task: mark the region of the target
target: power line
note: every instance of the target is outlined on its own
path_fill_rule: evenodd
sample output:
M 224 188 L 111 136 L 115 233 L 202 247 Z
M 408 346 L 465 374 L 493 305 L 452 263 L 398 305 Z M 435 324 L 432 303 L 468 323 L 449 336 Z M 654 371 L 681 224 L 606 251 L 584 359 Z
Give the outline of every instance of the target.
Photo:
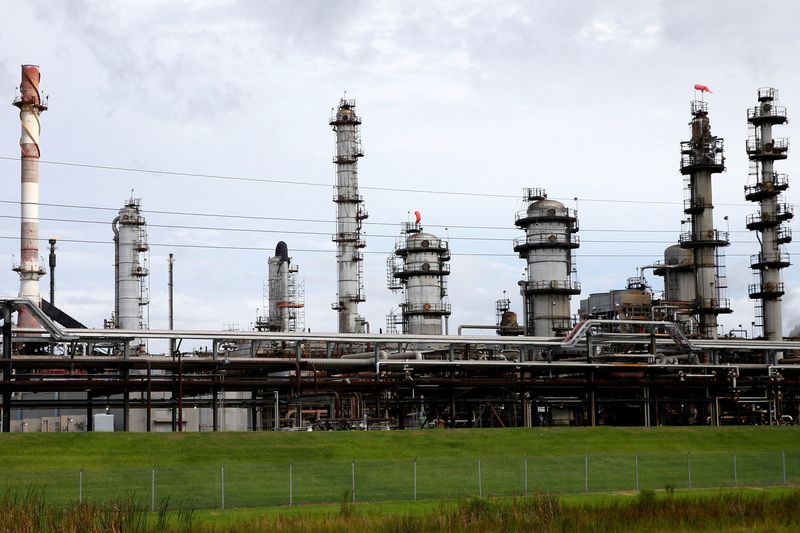
M 270 252 L 275 250 L 271 247 L 220 245 L 177 243 L 148 243 L 152 247 L 221 250 Z M 582 258 L 586 257 L 597 258 L 660 258 L 660 253 L 653 254 L 573 254 L 573 257 Z M 452 256 L 512 257 L 516 257 L 514 253 L 474 253 L 462 252 L 460 253 L 451 253 Z M 110 241 L 75 239 L 58 239 L 63 243 L 98 244 L 114 244 Z M 292 252 L 317 253 L 337 253 L 332 249 L 293 249 Z M 382 251 L 366 251 L 362 253 L 387 255 L 392 254 L 394 250 Z M 726 257 L 748 257 L 753 254 L 726 254 Z M 9 240 L 19 240 L 17 236 L 0 236 L 0 239 Z M 44 242 L 49 239 L 39 238 L 38 242 Z
M 266 221 L 277 221 L 290 222 L 334 224 L 336 220 L 326 219 L 309 219 L 289 217 L 271 217 L 247 215 L 238 215 L 219 213 L 209 213 L 177 211 L 152 210 L 143 208 L 142 212 L 146 214 L 205 217 L 214 218 Z M 676 234 L 680 232 L 674 230 L 646 229 L 608 229 L 587 228 L 581 229 L 581 233 L 591 232 L 608 233 L 665 233 Z M 449 224 L 424 224 L 428 227 L 450 229 L 479 229 L 509 231 L 521 231 L 509 226 L 480 226 Z M 106 211 L 117 212 L 119 208 L 71 204 L 48 203 L 40 202 L 39 206 L 62 208 Z M 375 222 L 367 221 L 364 225 L 399 226 L 399 222 Z M 0 200 L 0 204 L 22 205 L 21 201 L 7 200 Z M 752 234 L 748 230 L 730 230 L 730 233 Z
M 168 176 L 233 181 L 321 187 L 332 188 L 332 183 L 289 179 L 283 178 L 259 178 L 219 174 L 213 174 L 142 168 L 121 166 L 44 160 L 39 159 L 39 163 L 57 166 L 116 171 Z M 449 195 L 488 198 L 507 198 L 520 199 L 519 195 L 500 194 L 496 193 L 406 188 L 371 186 L 359 186 L 360 189 L 390 192 L 407 192 L 421 194 Z M 572 201 L 625 204 L 680 205 L 682 202 L 654 200 L 637 200 L 601 198 L 588 198 L 574 197 L 570 198 L 552 197 L 552 199 L 563 201 Z M 750 207 L 750 204 L 717 203 L 718 206 L 737 207 Z M 19 161 L 19 157 L 0 156 L 0 160 L 11 161 Z
M 152 228 L 179 229 L 205 231 L 237 232 L 244 233 L 273 233 L 297 235 L 331 236 L 330 232 L 321 232 L 290 230 L 280 230 L 245 228 L 237 228 L 214 226 L 197 226 L 147 223 L 147 227 Z M 674 244 L 673 241 L 658 240 L 604 239 L 599 240 L 581 239 L 582 243 L 648 244 L 660 244 L 665 245 Z M 64 223 L 87 224 L 110 226 L 109 221 L 102 221 L 79 219 L 70 219 L 39 217 L 39 221 Z M 447 237 L 447 240 L 478 241 L 504 242 L 509 243 L 513 242 L 513 238 L 485 237 L 455 237 Z M 365 234 L 364 237 L 398 239 L 399 235 Z M 0 215 L 0 219 L 11 219 L 18 220 L 23 217 L 16 215 Z M 731 241 L 731 244 L 753 244 L 749 241 Z

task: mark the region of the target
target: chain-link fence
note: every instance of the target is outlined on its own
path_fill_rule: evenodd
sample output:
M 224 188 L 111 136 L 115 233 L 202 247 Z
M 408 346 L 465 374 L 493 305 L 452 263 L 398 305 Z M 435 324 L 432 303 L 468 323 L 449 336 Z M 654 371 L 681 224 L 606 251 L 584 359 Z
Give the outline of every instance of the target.
M 44 491 L 46 501 L 53 504 L 80 501 L 105 501 L 133 498 L 153 509 L 161 506 L 203 508 L 245 507 L 340 502 L 367 502 L 453 498 L 475 496 L 515 496 L 535 492 L 569 493 L 672 488 L 678 489 L 746 486 L 774 486 L 800 483 L 800 451 L 778 452 L 651 454 L 592 454 L 576 456 L 539 456 L 460 459 L 358 460 L 346 462 L 299 462 L 288 464 L 233 464 L 216 467 L 158 467 L 124 470 L 104 470 L 94 469 L 12 472 L 0 473 L 5 489 L 36 489 Z

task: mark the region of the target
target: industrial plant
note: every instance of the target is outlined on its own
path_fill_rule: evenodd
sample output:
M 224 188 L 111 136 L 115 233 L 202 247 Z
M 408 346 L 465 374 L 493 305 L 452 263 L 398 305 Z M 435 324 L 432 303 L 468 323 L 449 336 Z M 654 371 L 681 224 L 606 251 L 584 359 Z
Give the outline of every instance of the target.
M 250 330 L 174 330 L 172 316 L 172 253 L 169 262 L 169 329 L 154 329 L 149 321 L 147 198 L 128 197 L 109 225 L 108 239 L 114 243 L 114 303 L 103 328 L 90 329 L 55 303 L 56 240 L 50 240 L 50 302 L 41 297 L 40 282 L 48 274 L 39 258 L 39 170 L 41 118 L 49 103 L 39 94 L 40 68 L 23 64 L 19 93 L 13 101 L 20 114 L 21 223 L 18 296 L 2 298 L 2 431 L 238 431 L 541 426 L 795 424 L 800 414 L 800 340 L 786 338 L 782 329 L 783 270 L 792 265 L 784 246 L 791 241 L 792 207 L 783 197 L 790 180 L 775 167 L 788 156 L 788 139 L 773 137 L 773 128 L 788 122 L 775 88 L 757 88 L 755 104 L 745 112 L 750 134 L 745 147 L 750 167 L 743 195 L 757 210 L 743 221 L 759 238 L 750 261 L 753 279 L 747 290 L 756 307 L 755 335 L 724 335 L 720 330 L 719 315 L 735 312 L 726 293 L 725 254 L 729 234 L 715 226 L 713 191 L 726 167 L 724 139 L 713 135 L 705 86 L 696 86 L 696 98 L 690 104 L 688 140 L 680 141 L 675 176 L 683 177 L 684 203 L 675 220 L 682 228 L 659 261 L 641 265 L 633 276 L 619 274 L 624 286 L 584 295 L 574 255 L 580 246 L 578 212 L 536 187 L 523 189 L 521 211 L 508 213 L 509 227 L 525 232 L 507 245 L 508 255 L 518 255 L 524 276 L 507 280 L 509 292 L 522 296 L 519 310 L 505 296 L 495 302 L 496 324 L 452 324 L 447 281 L 461 275 L 451 264 L 450 239 L 423 229 L 421 212 L 403 223 L 392 253 L 385 258 L 387 287 L 398 304 L 372 325 L 358 305 L 365 302 L 363 221 L 369 217 L 359 187 L 358 162 L 364 155 L 355 100 L 341 98 L 328 122 L 335 135 L 333 195 L 336 297 L 328 311 L 338 316 L 337 332 L 311 332 L 306 321 L 303 277 L 290 256 L 291 242 L 278 241 L 273 257 L 264 257 L 263 303 Z M 183 350 L 184 343 L 206 343 L 210 348 Z M 482 335 L 465 334 L 465 330 L 484 330 Z

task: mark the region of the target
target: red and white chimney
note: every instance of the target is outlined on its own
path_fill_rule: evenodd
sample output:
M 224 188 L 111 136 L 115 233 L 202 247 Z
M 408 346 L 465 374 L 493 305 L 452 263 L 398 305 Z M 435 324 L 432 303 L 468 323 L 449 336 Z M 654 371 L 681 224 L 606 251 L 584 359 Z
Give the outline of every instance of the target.
M 42 100 L 39 88 L 40 76 L 39 67 L 35 65 L 21 65 L 21 75 L 20 94 L 13 100 L 13 105 L 20 109 L 21 135 L 20 141 L 21 155 L 21 211 L 20 262 L 14 265 L 13 270 L 20 274 L 20 297 L 30 299 L 41 306 L 39 279 L 45 272 L 39 261 L 38 239 L 39 235 L 39 202 L 40 114 L 47 109 L 47 104 Z M 19 314 L 17 326 L 22 327 L 37 327 L 37 322 L 29 313 L 22 309 Z

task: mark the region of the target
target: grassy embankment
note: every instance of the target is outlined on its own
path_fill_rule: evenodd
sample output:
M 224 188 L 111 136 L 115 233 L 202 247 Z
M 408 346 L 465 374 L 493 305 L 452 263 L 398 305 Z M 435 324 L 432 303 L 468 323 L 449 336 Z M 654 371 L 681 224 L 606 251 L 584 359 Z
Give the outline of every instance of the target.
M 352 494 L 352 459 L 356 461 L 356 501 L 408 500 L 413 498 L 413 460 L 417 461 L 417 499 L 456 498 L 478 495 L 510 496 L 524 493 L 524 469 L 527 462 L 529 491 L 580 492 L 586 490 L 585 455 L 589 455 L 589 491 L 635 490 L 637 455 L 640 488 L 689 487 L 689 469 L 693 487 L 782 484 L 784 458 L 788 483 L 800 483 L 800 427 L 752 427 L 704 428 L 571 428 L 379 432 L 162 434 L 0 434 L 0 471 L 7 487 L 32 486 L 45 488 L 48 503 L 77 501 L 80 468 L 84 468 L 82 493 L 86 500 L 99 501 L 122 498 L 133 493 L 143 502 L 151 500 L 152 466 L 156 466 L 156 502 L 169 498 L 172 506 L 188 505 L 197 508 L 221 506 L 222 465 L 224 469 L 226 507 L 266 506 L 289 503 L 288 465 L 292 463 L 293 503 L 340 501 Z M 733 474 L 733 453 L 737 454 L 736 480 Z M 477 458 L 481 459 L 480 487 L 477 472 Z

